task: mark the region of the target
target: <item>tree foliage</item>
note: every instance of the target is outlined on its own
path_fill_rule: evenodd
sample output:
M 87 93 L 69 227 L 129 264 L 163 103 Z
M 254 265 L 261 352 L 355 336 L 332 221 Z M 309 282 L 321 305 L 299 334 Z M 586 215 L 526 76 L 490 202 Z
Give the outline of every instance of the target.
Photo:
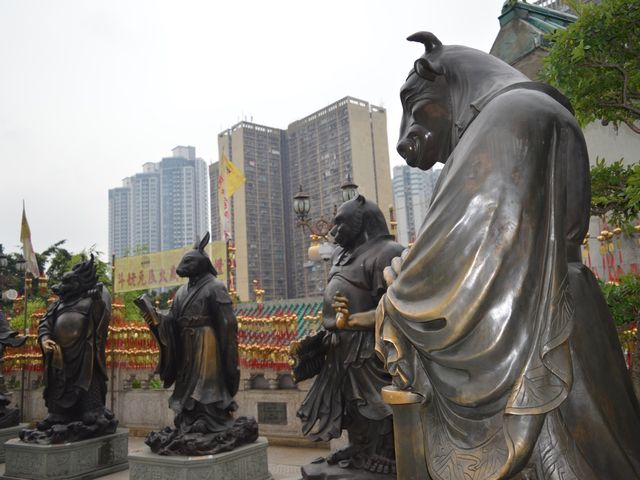
M 628 274 L 621 277 L 618 284 L 601 282 L 601 287 L 606 301 L 617 326 L 624 327 L 633 322 L 640 321 L 640 276 L 633 274 Z
M 624 165 L 622 159 L 607 165 L 604 159 L 597 158 L 595 165 L 591 167 L 591 215 L 601 217 L 605 223 L 619 226 L 627 233 L 633 233 L 633 223 L 640 214 L 640 164 Z
M 575 110 L 577 119 L 583 126 L 595 120 L 616 124 L 624 123 L 634 132 L 640 134 L 640 0 L 604 0 L 598 4 L 578 4 L 574 1 L 570 4 L 579 14 L 578 20 L 565 29 L 559 29 L 550 35 L 552 46 L 541 74 L 543 79 L 561 90 L 570 100 Z

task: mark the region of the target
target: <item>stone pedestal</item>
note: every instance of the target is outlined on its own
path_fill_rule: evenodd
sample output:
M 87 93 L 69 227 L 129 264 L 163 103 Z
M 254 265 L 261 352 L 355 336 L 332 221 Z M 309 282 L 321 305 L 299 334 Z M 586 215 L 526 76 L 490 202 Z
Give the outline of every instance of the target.
M 0 429 L 0 463 L 5 463 L 5 444 L 8 440 L 17 439 L 20 431 L 24 428 L 28 427 L 28 423 L 24 423 L 11 427 Z
M 383 474 L 373 473 L 365 470 L 350 468 L 342 468 L 337 465 L 330 465 L 324 460 L 317 463 L 312 463 L 301 467 L 302 480 L 390 480 L 403 479 L 395 474 Z
M 268 471 L 267 454 L 268 441 L 263 437 L 259 437 L 256 442 L 242 446 L 231 451 L 214 455 L 198 456 L 161 456 L 153 453 L 147 448 L 131 452 L 129 458 L 130 479 L 139 480 L 273 480 Z
M 82 480 L 95 478 L 119 471 L 127 469 L 128 435 L 128 429 L 118 429 L 116 433 L 78 442 L 53 445 L 26 444 L 18 439 L 10 440 L 5 444 L 6 454 L 5 474 L 0 479 L 11 480 Z

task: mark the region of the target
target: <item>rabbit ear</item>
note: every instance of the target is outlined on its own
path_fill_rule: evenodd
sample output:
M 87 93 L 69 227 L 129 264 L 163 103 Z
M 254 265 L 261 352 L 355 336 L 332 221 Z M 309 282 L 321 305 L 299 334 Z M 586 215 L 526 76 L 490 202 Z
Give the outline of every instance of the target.
M 200 242 L 199 247 L 198 245 L 198 250 L 203 251 L 204 251 L 205 246 L 209 243 L 210 235 L 210 234 L 211 233 L 207 232 Z

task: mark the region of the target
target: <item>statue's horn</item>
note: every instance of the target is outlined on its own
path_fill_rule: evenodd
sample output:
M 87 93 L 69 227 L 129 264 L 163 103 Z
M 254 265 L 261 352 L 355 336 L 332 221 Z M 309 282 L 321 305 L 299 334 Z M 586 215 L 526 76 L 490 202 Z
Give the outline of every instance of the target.
M 429 32 L 421 31 L 414 34 L 406 38 L 409 41 L 418 42 L 424 44 L 426 53 L 430 53 L 437 48 L 442 47 L 442 43 L 433 33 Z
M 419 59 L 414 63 L 414 69 L 417 75 L 424 79 L 431 81 L 434 81 L 436 77 L 444 73 L 442 66 L 438 63 L 426 58 L 426 55 L 430 53 L 434 50 L 443 46 L 439 39 L 433 34 L 429 32 L 418 32 L 406 38 L 408 40 L 423 43 L 425 47 L 425 55 Z

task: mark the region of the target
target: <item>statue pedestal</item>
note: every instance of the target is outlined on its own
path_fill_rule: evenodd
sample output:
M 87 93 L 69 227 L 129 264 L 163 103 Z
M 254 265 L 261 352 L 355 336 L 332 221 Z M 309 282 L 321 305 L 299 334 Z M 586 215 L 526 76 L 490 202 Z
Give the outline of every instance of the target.
M 256 442 L 239 447 L 231 451 L 214 455 L 196 456 L 163 456 L 152 453 L 148 448 L 131 452 L 128 458 L 129 462 L 130 478 L 138 480 L 154 480 L 160 478 L 166 478 L 174 480 L 194 480 L 208 478 L 219 480 L 271 480 L 272 478 L 268 471 L 267 454 L 268 441 L 263 437 L 259 437 Z
M 116 433 L 77 442 L 52 445 L 27 444 L 17 439 L 9 440 L 5 445 L 6 457 L 5 474 L 0 479 L 11 480 L 81 480 L 90 479 L 127 469 L 128 435 L 128 429 L 118 429 Z
M 0 429 L 0 463 L 5 463 L 5 444 L 8 440 L 17 439 L 20 431 L 23 429 L 28 427 L 28 423 L 21 423 L 21 424 L 14 426 Z
M 347 468 L 342 468 L 337 465 L 330 465 L 325 461 L 309 464 L 301 467 L 301 472 L 303 480 L 392 480 L 401 479 L 402 477 L 391 474 L 373 473 L 366 470 Z

